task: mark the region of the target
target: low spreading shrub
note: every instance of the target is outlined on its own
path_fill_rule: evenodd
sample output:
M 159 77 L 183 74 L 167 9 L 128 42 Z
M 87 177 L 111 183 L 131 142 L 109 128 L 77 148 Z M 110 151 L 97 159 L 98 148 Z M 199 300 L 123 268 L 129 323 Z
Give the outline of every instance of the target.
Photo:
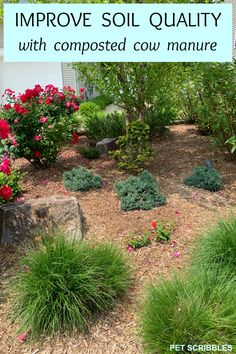
M 16 157 L 24 157 L 37 167 L 47 167 L 49 163 L 55 161 L 60 150 L 61 142 L 68 141 L 75 143 L 78 141 L 78 119 L 76 113 L 79 109 L 79 104 L 83 96 L 77 97 L 74 90 L 69 87 L 64 87 L 62 91 L 52 85 L 48 85 L 44 88 L 37 84 L 34 88 L 28 89 L 22 94 L 16 96 L 13 90 L 7 89 L 5 95 L 8 103 L 3 106 L 1 113 L 10 126 L 12 131 L 14 131 L 15 142 L 17 148 L 15 154 Z
M 111 156 L 116 159 L 120 168 L 122 168 L 139 172 L 143 170 L 144 166 L 148 165 L 153 158 L 153 151 L 150 142 L 150 130 L 149 126 L 145 123 L 137 120 L 130 123 L 126 134 L 118 138 L 116 142 L 118 146 L 118 150 L 111 152 Z
M 90 171 L 83 167 L 78 167 L 80 168 L 75 168 L 69 171 L 66 171 L 63 175 L 63 181 L 66 188 L 71 190 L 74 191 L 87 191 L 91 189 L 96 189 L 100 188 L 102 184 L 102 180 L 100 176 L 96 175 L 95 175 Z
M 219 191 L 221 188 L 221 178 L 218 172 L 212 167 L 203 166 L 200 166 L 196 167 L 192 175 L 188 177 L 183 181 L 186 185 L 207 190 L 214 192 Z
M 216 227 L 211 230 L 204 236 L 199 239 L 194 255 L 193 259 L 192 266 L 197 269 L 201 268 L 206 269 L 217 269 L 220 273 L 223 269 L 225 271 L 229 271 L 231 275 L 236 277 L 236 218 L 232 217 L 224 221 L 222 220 Z
M 101 154 L 99 150 L 97 148 L 93 147 L 82 147 L 80 148 L 79 149 L 79 153 L 84 157 L 90 159 L 97 159 L 99 158 Z
M 115 186 L 116 192 L 121 199 L 121 209 L 126 211 L 136 209 L 152 209 L 159 206 L 166 204 L 166 199 L 164 195 L 160 194 L 156 180 L 152 174 L 147 171 L 143 171 L 138 177 L 132 176 L 129 177 L 125 180 L 116 182 Z
M 169 354 L 171 344 L 179 344 L 183 345 L 182 353 L 192 353 L 191 345 L 214 344 L 216 348 L 207 352 L 212 353 L 217 352 L 217 345 L 224 343 L 235 345 L 235 326 L 236 322 L 235 297 L 235 280 L 227 281 L 223 275 L 218 282 L 214 285 L 214 274 L 200 273 L 196 275 L 192 274 L 188 277 L 176 276 L 168 280 L 167 279 L 159 280 L 157 285 L 153 285 L 148 288 L 143 303 L 141 318 L 141 332 L 144 348 L 149 353 Z M 199 347 L 197 353 L 202 354 L 206 352 L 206 348 Z
M 36 248 L 28 250 L 26 255 L 21 261 L 21 268 L 13 278 L 9 286 L 9 290 L 11 301 L 12 318 L 20 325 L 19 331 L 30 331 L 31 338 L 36 338 L 40 335 L 54 335 L 60 332 L 68 332 L 78 329 L 82 331 L 88 328 L 88 324 L 96 315 L 112 308 L 120 297 L 124 296 L 130 284 L 131 277 L 130 269 L 122 252 L 112 245 L 101 244 L 95 247 L 83 242 L 66 241 L 65 236 L 59 232 L 51 237 L 44 237 L 41 243 Z

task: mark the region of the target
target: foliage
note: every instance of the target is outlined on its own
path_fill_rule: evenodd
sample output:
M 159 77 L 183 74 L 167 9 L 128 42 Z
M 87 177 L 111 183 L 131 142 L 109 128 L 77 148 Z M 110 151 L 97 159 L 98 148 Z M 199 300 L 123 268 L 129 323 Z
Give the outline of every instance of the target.
M 150 286 L 147 290 L 145 298 L 143 302 L 141 318 L 142 336 L 144 347 L 148 353 L 158 353 L 167 354 L 170 350 L 170 344 L 180 344 L 185 345 L 181 353 L 188 353 L 193 351 L 188 349 L 188 345 L 200 345 L 204 343 L 214 343 L 214 345 L 225 343 L 235 344 L 235 340 L 234 333 L 236 320 L 235 301 L 235 280 L 226 281 L 224 276 L 220 277 L 218 282 L 214 285 L 215 275 L 213 271 L 212 272 L 196 273 L 192 273 L 187 276 L 174 276 L 170 279 L 166 279 L 158 280 L 158 284 Z M 199 349 L 197 352 L 201 354 L 205 353 L 205 349 Z M 214 354 L 215 350 L 209 352 Z
M 91 101 L 84 101 L 86 102 L 82 102 L 80 106 L 80 110 L 79 112 L 82 117 L 89 117 L 98 112 L 102 110 L 100 108 L 95 102 Z
M 128 250 L 138 249 L 149 245 L 151 242 L 150 237 L 150 233 L 148 232 L 144 232 L 140 235 L 138 235 L 134 232 L 131 232 L 129 235 L 128 246 Z
M 21 261 L 21 268 L 13 278 L 9 287 L 11 302 L 12 316 L 14 320 L 20 324 L 20 331 L 30 331 L 31 338 L 38 339 L 38 335 L 54 335 L 60 332 L 68 332 L 78 329 L 82 331 L 88 328 L 88 324 L 96 315 L 112 308 L 120 297 L 124 296 L 130 284 L 131 276 L 130 269 L 122 252 L 112 245 L 101 244 L 97 246 L 92 246 L 84 242 L 66 241 L 66 236 L 57 231 L 56 235 L 43 237 L 42 243 L 36 248 L 28 250 L 26 255 Z
M 143 167 L 149 163 L 153 158 L 153 153 L 149 139 L 150 132 L 150 128 L 147 124 L 140 121 L 134 121 L 129 124 L 126 135 L 120 136 L 116 142 L 119 148 L 115 151 L 111 152 L 111 156 L 118 161 L 118 167 L 139 172 L 143 170 Z
M 158 221 L 154 221 L 153 223 L 152 221 L 152 230 L 151 237 L 154 241 L 159 242 L 168 242 L 170 239 L 171 235 L 173 231 L 173 223 L 167 222 Z
M 125 132 L 125 118 L 123 113 L 115 112 L 109 114 L 104 112 L 100 110 L 99 106 L 93 102 L 89 101 L 81 104 L 80 109 L 80 114 L 82 118 L 84 127 L 86 131 L 86 134 L 89 139 L 93 141 L 98 141 L 106 137 L 109 138 L 115 138 L 119 136 Z
M 102 94 L 110 97 L 114 103 L 121 107 L 125 111 L 125 115 L 128 122 L 138 119 L 144 121 L 146 113 L 151 109 L 152 109 L 164 92 L 166 92 L 166 97 L 172 97 L 172 92 L 174 92 L 175 78 L 176 69 L 175 64 L 169 63 L 133 63 L 129 62 L 127 63 L 75 63 L 74 68 L 78 70 L 80 74 L 86 82 L 93 83 L 98 91 Z
M 231 153 L 233 154 L 236 150 L 236 135 L 233 136 L 226 141 L 225 144 L 227 144 L 231 145 Z
M 198 72 L 198 77 L 196 81 L 195 88 L 199 102 L 197 108 L 198 114 L 197 123 L 201 131 L 208 133 L 212 133 L 216 142 L 223 150 L 227 149 L 228 152 L 231 152 L 231 148 L 230 143 L 225 143 L 230 138 L 236 134 L 236 111 L 234 99 L 236 91 L 236 62 L 230 63 L 209 63 L 199 64 L 195 67 Z
M 101 95 L 98 96 L 91 99 L 90 98 L 90 102 L 92 102 L 99 106 L 99 107 L 101 110 L 105 110 L 105 108 L 109 105 L 113 103 L 111 98 L 107 96 Z
M 62 91 L 52 85 L 47 85 L 44 90 L 40 85 L 36 85 L 33 89 L 28 89 L 22 94 L 16 96 L 14 91 L 7 89 L 5 93 L 8 103 L 4 105 L 1 113 L 13 130 L 17 145 L 16 157 L 24 157 L 37 167 L 45 167 L 51 162 L 55 161 L 59 150 L 60 143 L 69 139 L 72 140 L 72 131 L 74 138 L 72 142 L 76 143 L 79 140 L 76 132 L 78 121 L 76 117 L 73 113 L 79 109 L 79 103 L 80 99 L 76 97 L 74 90 L 69 87 L 64 87 Z
M 191 175 L 184 180 L 184 183 L 189 186 L 194 186 L 192 187 L 200 188 L 214 192 L 219 191 L 221 188 L 221 178 L 219 174 L 213 167 L 199 166 L 197 167 L 196 167 L 192 175 Z
M 79 148 L 79 153 L 84 157 L 90 159 L 96 159 L 100 157 L 100 152 L 97 148 L 93 147 L 83 147 Z
M 208 269 L 217 269 L 220 271 L 229 271 L 231 276 L 231 277 L 236 276 L 236 218 L 232 217 L 224 221 L 222 220 L 216 227 L 211 230 L 204 236 L 199 239 L 194 255 L 193 259 L 192 266 L 197 269 L 201 268 Z
M 154 176 L 147 171 L 143 171 L 138 177 L 130 176 L 125 180 L 116 182 L 115 186 L 116 192 L 121 199 L 121 209 L 126 211 L 136 209 L 152 209 L 156 207 L 164 205 L 166 203 L 166 199 L 164 195 L 160 194 L 156 180 Z
M 147 111 L 145 115 L 145 123 L 149 125 L 150 130 L 150 134 L 151 136 L 155 136 L 164 132 L 165 132 L 166 128 L 166 127 L 171 125 L 176 121 L 176 117 L 177 113 L 176 110 L 166 98 L 165 100 L 162 96 L 162 100 L 157 103 L 154 108 Z
M 91 189 L 96 189 L 100 188 L 102 184 L 102 180 L 100 176 L 96 175 L 95 175 L 90 171 L 83 167 L 78 167 L 80 168 L 73 168 L 72 170 L 64 172 L 63 177 L 63 181 L 66 188 L 69 189 L 73 191 L 87 191 Z

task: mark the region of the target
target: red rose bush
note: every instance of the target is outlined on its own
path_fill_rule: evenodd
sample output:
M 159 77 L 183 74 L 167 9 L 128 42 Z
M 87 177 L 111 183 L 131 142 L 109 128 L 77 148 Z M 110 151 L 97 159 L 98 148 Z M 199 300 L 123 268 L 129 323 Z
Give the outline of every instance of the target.
M 14 139 L 12 135 L 12 144 L 16 146 L 15 157 L 23 157 L 32 163 L 37 167 L 46 167 L 51 162 L 55 161 L 60 150 L 61 143 L 70 140 L 72 144 L 78 141 L 77 135 L 78 125 L 77 115 L 73 113 L 78 112 L 80 102 L 84 97 L 83 92 L 79 98 L 77 97 L 74 90 L 68 86 L 61 90 L 51 84 L 43 88 L 39 85 L 35 85 L 34 89 L 27 89 L 23 94 L 15 95 L 15 92 L 9 89 L 5 90 L 5 95 L 7 102 L 2 109 L 2 114 L 4 121 L 8 123 L 10 127 L 8 132 L 4 123 L 0 121 L 0 125 L 3 137 L 9 134 L 10 128 L 14 135 Z
M 0 204 L 10 202 L 20 191 L 19 181 L 22 175 L 17 171 L 12 169 L 11 166 L 10 157 L 16 147 L 17 143 L 13 133 L 10 132 L 10 127 L 8 123 L 4 119 L 0 119 Z

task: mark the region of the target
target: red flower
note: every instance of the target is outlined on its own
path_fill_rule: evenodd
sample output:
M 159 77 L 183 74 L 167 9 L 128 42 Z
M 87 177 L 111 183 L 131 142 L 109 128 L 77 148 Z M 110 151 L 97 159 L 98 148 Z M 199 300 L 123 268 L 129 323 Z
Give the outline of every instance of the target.
M 11 198 L 13 194 L 12 193 L 12 188 L 5 185 L 3 185 L 0 189 L 0 197 L 1 197 L 6 201 L 7 201 Z
M 25 109 L 21 106 L 19 104 L 15 103 L 13 109 L 14 107 L 14 109 L 19 115 L 24 113 Z
M 72 134 L 74 139 L 72 140 L 72 144 L 74 144 L 78 143 L 79 139 L 78 133 L 74 132 Z
M 48 97 L 45 102 L 45 104 L 50 105 L 51 103 L 51 101 L 49 97 Z
M 157 227 L 157 222 L 153 221 L 151 224 L 153 229 L 156 229 Z
M 0 122 L 0 137 L 1 139 L 5 139 L 7 138 L 10 131 L 10 127 L 8 123 L 4 120 L 6 119 L 1 119 Z
M 77 111 L 79 110 L 79 106 L 78 105 L 74 103 L 73 106 L 74 110 Z
M 37 158 L 41 158 L 41 152 L 39 151 L 35 151 L 34 154 L 35 157 Z
M 6 110 L 11 108 L 11 105 L 10 104 L 6 104 L 3 106 L 3 110 Z
M 85 92 L 85 88 L 83 87 L 82 86 L 79 90 L 80 93 L 84 93 Z
M 10 162 L 11 161 L 7 158 L 5 159 L 4 159 L 0 165 L 0 171 L 6 174 L 6 175 L 10 175 L 11 171 L 9 166 Z
M 66 105 L 66 108 L 69 108 L 71 106 L 71 102 L 67 101 L 65 105 Z

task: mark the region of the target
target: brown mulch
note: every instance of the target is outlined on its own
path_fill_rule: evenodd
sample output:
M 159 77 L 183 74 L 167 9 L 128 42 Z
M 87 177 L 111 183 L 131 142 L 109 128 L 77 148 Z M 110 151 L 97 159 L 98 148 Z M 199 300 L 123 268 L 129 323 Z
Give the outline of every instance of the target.
M 127 174 L 117 169 L 116 164 L 106 156 L 98 160 L 89 161 L 81 157 L 74 147 L 66 147 L 61 154 L 57 163 L 46 170 L 36 170 L 24 159 L 16 161 L 16 166 L 27 172 L 23 182 L 23 198 L 27 199 L 53 195 L 74 195 L 78 198 L 85 218 L 86 228 L 86 238 L 96 242 L 111 241 L 126 250 L 127 244 L 127 235 L 132 231 L 139 231 L 150 228 L 150 223 L 154 220 L 170 220 L 175 222 L 175 230 L 172 239 L 177 242 L 174 248 L 172 243 L 165 245 L 153 245 L 128 254 L 134 269 L 134 287 L 130 289 L 128 299 L 117 307 L 110 313 L 91 326 L 90 333 L 83 337 L 78 333 L 71 337 L 61 337 L 54 340 L 47 339 L 39 343 L 20 343 L 16 341 L 15 328 L 6 318 L 8 310 L 7 299 L 3 292 L 5 280 L 14 272 L 15 260 L 19 258 L 17 249 L 12 246 L 0 246 L 0 353 L 21 354 L 25 353 L 56 354 L 62 353 L 73 354 L 107 354 L 113 353 L 142 354 L 139 332 L 138 315 L 141 301 L 143 297 L 145 285 L 152 281 L 158 281 L 159 276 L 169 276 L 171 272 L 185 268 L 189 263 L 194 242 L 198 236 L 217 222 L 221 218 L 231 214 L 236 215 L 236 168 L 235 161 L 227 160 L 223 154 L 213 146 L 210 138 L 198 135 L 195 127 L 190 125 L 177 125 L 172 127 L 169 133 L 154 142 L 155 158 L 149 170 L 156 176 L 159 183 L 160 189 L 168 198 L 168 202 L 166 206 L 149 211 L 140 211 L 124 212 L 119 209 L 119 201 L 115 194 L 113 184 L 118 179 L 125 178 Z M 95 191 L 83 193 L 68 193 L 62 184 L 62 175 L 64 171 L 81 165 L 90 168 L 103 177 L 104 185 L 102 189 Z M 221 192 L 214 193 L 190 188 L 182 184 L 183 178 L 190 174 L 195 166 L 204 163 L 205 158 L 211 160 L 214 166 L 222 175 L 224 188 Z M 182 255 L 177 259 L 173 255 L 174 251 L 179 251 Z

